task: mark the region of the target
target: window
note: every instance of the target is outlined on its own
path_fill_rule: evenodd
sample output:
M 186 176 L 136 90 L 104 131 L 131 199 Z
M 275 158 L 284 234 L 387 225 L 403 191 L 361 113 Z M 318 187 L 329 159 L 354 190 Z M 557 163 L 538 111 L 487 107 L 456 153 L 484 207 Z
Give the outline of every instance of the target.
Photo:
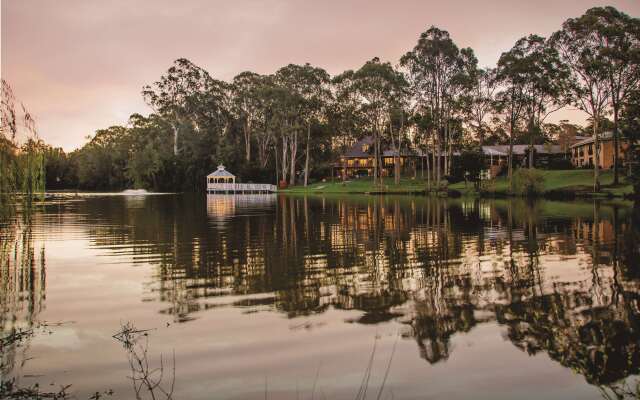
M 367 159 L 359 159 L 359 166 L 363 167 L 367 166 Z
M 365 144 L 363 145 L 362 146 L 362 152 L 367 153 L 369 152 L 370 146 L 369 144 Z
M 353 167 L 354 165 L 354 161 L 353 159 L 349 159 L 347 162 L 347 164 L 349 167 Z

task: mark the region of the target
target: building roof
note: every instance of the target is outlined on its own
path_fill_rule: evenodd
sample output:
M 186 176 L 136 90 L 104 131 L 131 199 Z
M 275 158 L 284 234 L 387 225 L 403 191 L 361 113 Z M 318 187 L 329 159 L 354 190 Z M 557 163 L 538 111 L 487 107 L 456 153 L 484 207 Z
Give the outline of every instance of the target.
M 372 146 L 374 142 L 373 137 L 367 136 L 355 142 L 351 147 L 344 155 L 344 157 L 349 158 L 363 158 L 367 157 L 371 155 L 371 151 L 364 151 L 365 148 Z
M 550 144 L 544 144 L 540 145 L 533 145 L 534 149 L 537 154 L 563 154 L 564 152 L 560 145 Z M 482 147 L 484 155 L 503 156 L 507 156 L 509 152 L 509 145 L 495 145 L 491 146 L 484 146 Z M 525 155 L 528 151 L 530 145 L 521 144 L 519 145 L 513 145 L 513 155 Z
M 578 147 L 584 145 L 595 142 L 593 136 L 590 136 L 571 145 L 570 148 Z M 611 131 L 606 131 L 608 132 L 604 132 L 599 135 L 599 141 L 607 141 L 612 139 L 613 137 L 613 132 Z
M 374 140 L 372 136 L 366 136 L 353 144 L 350 149 L 346 151 L 343 157 L 348 158 L 367 158 L 373 156 L 373 150 Z M 406 146 L 402 149 L 401 154 L 403 156 L 420 156 L 421 154 L 410 149 L 409 150 Z M 381 157 L 393 157 L 397 155 L 397 151 L 392 149 L 387 148 L 383 149 Z
M 224 166 L 220 164 L 217 168 L 217 170 L 209 174 L 207 177 L 235 177 L 234 175 L 227 171 L 226 171 Z

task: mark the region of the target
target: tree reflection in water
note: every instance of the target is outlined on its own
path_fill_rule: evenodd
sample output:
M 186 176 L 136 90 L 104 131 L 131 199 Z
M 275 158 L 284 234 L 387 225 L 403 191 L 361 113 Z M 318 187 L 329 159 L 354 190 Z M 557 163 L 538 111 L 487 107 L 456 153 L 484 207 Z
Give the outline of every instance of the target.
M 36 218 L 31 215 L 24 215 L 21 220 L 14 216 L 10 216 L 0 222 L 0 332 L 3 339 L 0 343 L 0 376 L 5 377 L 11 374 L 17 365 L 23 366 L 28 358 L 29 344 L 34 330 L 38 325 L 37 317 L 45 305 L 45 251 L 42 245 L 37 252 L 35 241 L 33 237 L 31 218 Z M 20 364 L 16 360 L 22 360 Z
M 85 223 L 93 244 L 132 258 L 135 262 L 155 264 L 155 275 L 146 283 L 145 300 L 167 304 L 161 311 L 182 323 L 198 317 L 199 313 L 229 302 L 252 312 L 267 310 L 281 312 L 290 318 L 321 313 L 329 309 L 361 311 L 359 318 L 346 319 L 346 323 L 375 324 L 395 319 L 403 324 L 402 338 L 415 341 L 421 357 L 431 364 L 447 360 L 452 350 L 450 340 L 457 332 L 466 332 L 483 323 L 496 322 L 504 326 L 505 339 L 529 355 L 545 351 L 552 359 L 584 376 L 589 383 L 603 387 L 603 393 L 622 393 L 621 379 L 640 374 L 640 338 L 640 209 L 624 205 L 593 202 L 572 203 L 512 200 L 451 200 L 414 197 L 368 197 L 335 198 L 258 195 L 254 196 L 208 196 L 206 202 L 200 197 L 160 196 L 135 200 L 90 199 L 73 205 L 78 215 L 91 216 Z M 35 313 L 41 297 L 26 301 Z M 10 315 L 3 296 L 3 326 Z M 64 214 L 65 204 L 57 212 Z

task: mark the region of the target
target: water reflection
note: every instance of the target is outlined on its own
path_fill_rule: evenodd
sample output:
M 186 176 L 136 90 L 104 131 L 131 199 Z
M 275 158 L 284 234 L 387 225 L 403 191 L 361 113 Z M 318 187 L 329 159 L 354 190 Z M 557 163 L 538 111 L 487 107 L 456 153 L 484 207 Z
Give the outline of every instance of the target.
M 231 306 L 253 312 L 277 312 L 289 318 L 323 313 L 330 309 L 359 311 L 358 316 L 345 317 L 345 323 L 368 325 L 392 321 L 400 322 L 404 341 L 413 341 L 421 358 L 430 364 L 443 363 L 458 349 L 451 347 L 452 336 L 489 322 L 504 326 L 504 338 L 527 354 L 545 353 L 556 362 L 584 376 L 590 384 L 613 388 L 620 380 L 640 373 L 640 211 L 623 204 L 580 203 L 427 199 L 416 197 L 354 197 L 347 199 L 265 195 L 235 196 L 182 197 L 174 196 L 136 198 L 134 202 L 120 198 L 90 198 L 77 202 L 62 202 L 49 206 L 40 223 L 45 231 L 62 225 L 77 228 L 66 235 L 87 235 L 95 247 L 108 250 L 114 259 L 154 265 L 154 273 L 144 285 L 144 300 L 163 304 L 161 312 L 177 322 L 188 322 L 221 306 Z M 2 329 L 23 318 L 15 313 L 24 312 L 35 318 L 44 298 L 44 251 L 39 262 L 28 253 L 22 256 L 28 268 L 17 268 L 17 261 L 9 256 L 2 264 Z
M 4 221 L 0 226 L 0 332 L 3 339 L 0 343 L 0 376 L 6 376 L 12 372 L 20 351 L 23 360 L 29 346 L 30 330 L 36 325 L 38 316 L 44 307 L 45 301 L 45 288 L 46 277 L 44 246 L 37 250 L 33 240 L 32 223 L 29 217 L 20 222 L 16 220 Z M 14 340 L 7 339 L 11 335 L 21 338 Z M 22 337 L 21 332 L 26 333 Z

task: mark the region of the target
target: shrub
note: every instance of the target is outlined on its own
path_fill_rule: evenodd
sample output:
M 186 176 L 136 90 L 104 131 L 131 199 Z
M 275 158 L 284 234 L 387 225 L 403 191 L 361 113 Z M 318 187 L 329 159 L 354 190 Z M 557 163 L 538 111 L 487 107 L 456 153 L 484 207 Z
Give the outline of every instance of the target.
M 463 151 L 460 155 L 457 163 L 454 164 L 453 175 L 456 178 L 455 181 L 448 179 L 448 183 L 455 183 L 463 180 L 472 182 L 477 190 L 480 180 L 481 172 L 487 168 L 484 156 L 480 151 Z
M 533 169 L 522 169 L 524 168 L 516 170 L 513 176 L 514 188 L 514 193 L 523 196 L 535 196 L 544 192 L 544 176 L 539 170 Z
M 479 189 L 482 193 L 494 195 L 496 191 L 496 183 L 495 179 L 487 179 L 489 180 L 485 180 L 481 181 L 480 187 Z
M 548 166 L 548 169 L 553 170 L 569 170 L 574 169 L 574 166 L 570 159 L 559 158 L 555 158 L 550 160 L 549 161 L 547 168 Z

